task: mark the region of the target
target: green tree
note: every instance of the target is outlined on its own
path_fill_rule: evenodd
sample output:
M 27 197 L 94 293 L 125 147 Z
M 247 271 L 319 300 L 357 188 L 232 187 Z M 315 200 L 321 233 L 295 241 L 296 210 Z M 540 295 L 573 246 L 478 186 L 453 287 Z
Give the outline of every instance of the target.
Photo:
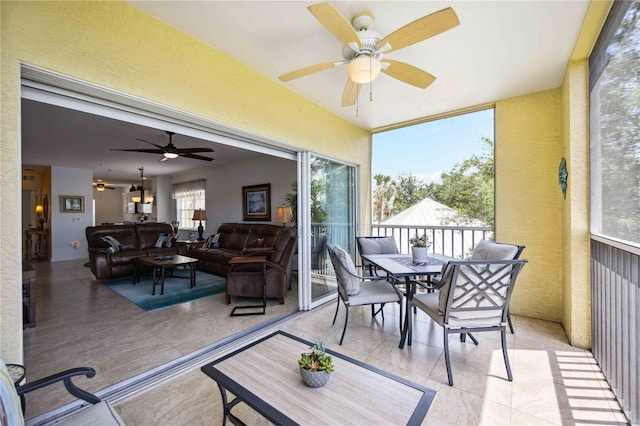
M 494 226 L 494 167 L 493 142 L 485 136 L 481 141 L 486 145 L 483 154 L 472 156 L 455 165 L 452 170 L 441 175 L 441 183 L 432 183 L 428 185 L 426 191 L 429 197 L 456 210 L 459 214 L 458 221 L 466 221 L 479 220 L 490 226 Z
M 373 193 L 373 200 L 374 212 L 373 210 L 374 221 L 381 222 L 390 216 L 396 193 L 396 188 L 393 179 L 389 176 L 379 174 L 374 175 L 375 187 Z
M 392 214 L 396 214 L 417 203 L 429 196 L 427 185 L 415 176 L 410 173 L 407 175 L 401 175 L 394 181 L 396 189 L 396 196 L 393 205 Z

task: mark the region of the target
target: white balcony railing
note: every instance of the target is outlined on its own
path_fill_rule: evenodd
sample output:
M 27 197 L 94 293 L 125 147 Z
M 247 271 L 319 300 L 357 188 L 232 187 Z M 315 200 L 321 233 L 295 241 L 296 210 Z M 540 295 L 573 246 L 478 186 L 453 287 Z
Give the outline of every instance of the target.
M 376 236 L 391 236 L 395 238 L 397 246 L 401 253 L 407 254 L 410 253 L 410 239 L 415 236 L 424 234 L 428 235 L 432 244 L 429 250 L 431 252 L 453 257 L 456 258 L 464 258 L 470 255 L 473 249 L 478 242 L 483 239 L 488 239 L 492 240 L 494 236 L 494 227 L 452 226 L 380 225 L 373 224 L 371 235 Z

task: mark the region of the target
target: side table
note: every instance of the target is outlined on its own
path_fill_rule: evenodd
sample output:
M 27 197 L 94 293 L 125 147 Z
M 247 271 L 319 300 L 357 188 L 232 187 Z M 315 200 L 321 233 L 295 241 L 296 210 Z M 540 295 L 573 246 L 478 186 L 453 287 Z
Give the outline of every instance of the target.
M 263 315 L 266 315 L 266 268 L 267 256 L 252 256 L 250 257 L 234 257 L 229 262 L 230 266 L 241 264 L 252 264 L 254 263 L 262 265 L 263 286 L 262 305 L 254 305 L 238 306 L 234 307 L 230 315 L 231 316 Z M 236 310 L 251 309 L 257 309 L 261 308 L 261 311 L 236 313 Z

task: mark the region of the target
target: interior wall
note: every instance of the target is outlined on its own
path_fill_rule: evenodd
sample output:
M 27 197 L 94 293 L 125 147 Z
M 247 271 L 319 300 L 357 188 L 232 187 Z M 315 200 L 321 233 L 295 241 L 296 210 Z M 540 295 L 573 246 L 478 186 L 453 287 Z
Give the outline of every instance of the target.
M 526 245 L 522 256 L 530 262 L 524 267 L 514 291 L 510 307 L 514 314 L 560 322 L 562 318 L 562 194 L 558 185 L 558 167 L 562 152 L 561 131 L 562 117 L 560 88 L 499 101 L 496 103 L 495 114 L 496 137 L 495 172 L 495 192 L 496 240 Z
M 22 361 L 22 350 L 20 250 L 20 196 L 20 94 L 19 64 L 23 62 L 165 105 L 297 146 L 360 164 L 364 181 L 370 180 L 370 148 L 368 132 L 338 117 L 264 76 L 124 2 L 12 2 L 2 1 L 0 7 L 2 97 L 0 133 L 0 156 L 2 163 L 0 182 L 3 192 L 0 214 L 4 223 L 0 230 L 0 247 L 3 263 L 0 273 L 2 296 L 0 318 L 1 325 L 0 354 L 16 363 Z M 368 199 L 368 193 L 361 192 L 361 205 Z M 89 182 L 87 198 L 92 194 Z
M 89 170 L 60 167 L 52 167 L 51 171 L 52 177 L 51 207 L 50 214 L 51 218 L 50 249 L 52 262 L 77 259 L 88 259 L 85 231 L 86 227 L 93 224 L 92 182 L 93 172 Z M 62 196 L 79 196 L 84 197 L 84 212 L 62 212 Z M 74 240 L 78 242 L 78 246 L 73 245 Z
M 203 168 L 192 172 L 173 177 L 173 183 L 185 182 L 203 178 L 206 179 L 206 205 L 205 209 L 209 220 L 203 223 L 205 229 L 203 234 L 205 238 L 215 232 L 221 223 L 230 222 L 243 222 L 242 213 L 243 200 L 242 195 L 242 187 L 269 183 L 271 187 L 271 222 L 259 222 L 263 223 L 275 223 L 276 209 L 285 202 L 285 195 L 291 191 L 291 185 L 297 180 L 297 165 L 296 161 L 289 160 L 265 155 L 257 160 L 216 167 Z M 190 231 L 181 225 L 180 238 L 186 238 Z
M 124 216 L 123 193 L 125 188 L 119 187 L 115 187 L 116 189 L 106 189 L 100 193 L 94 186 L 93 191 L 93 198 L 95 201 L 95 224 L 98 225 L 102 223 L 114 223 L 124 221 Z

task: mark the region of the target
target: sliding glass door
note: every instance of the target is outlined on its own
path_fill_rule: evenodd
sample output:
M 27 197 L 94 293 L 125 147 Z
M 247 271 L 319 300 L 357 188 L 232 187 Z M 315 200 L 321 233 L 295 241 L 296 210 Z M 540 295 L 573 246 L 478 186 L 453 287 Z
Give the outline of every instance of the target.
M 301 209 L 302 216 L 311 219 L 302 223 L 303 243 L 306 247 L 303 254 L 309 267 L 302 270 L 310 270 L 310 276 L 302 282 L 306 290 L 300 291 L 303 296 L 302 305 L 312 308 L 336 296 L 335 276 L 332 269 L 326 248 L 330 244 L 337 244 L 352 253 L 355 245 L 356 214 L 357 210 L 356 195 L 356 167 L 315 155 L 309 154 L 301 162 L 306 172 L 300 181 L 305 188 L 300 190 L 310 202 Z

